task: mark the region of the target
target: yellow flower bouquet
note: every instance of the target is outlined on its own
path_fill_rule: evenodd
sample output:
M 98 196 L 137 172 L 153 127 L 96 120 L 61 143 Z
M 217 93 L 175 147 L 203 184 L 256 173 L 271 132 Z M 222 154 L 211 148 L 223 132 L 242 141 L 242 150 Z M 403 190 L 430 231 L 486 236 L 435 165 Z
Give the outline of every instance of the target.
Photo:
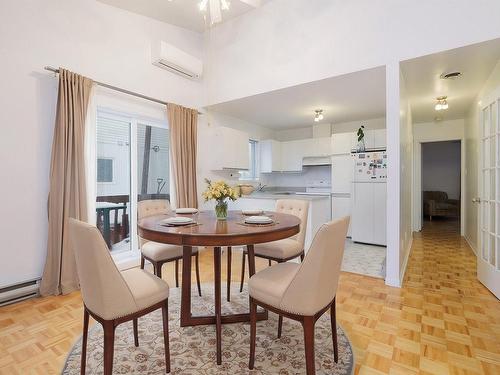
M 226 220 L 227 216 L 227 200 L 229 199 L 233 201 L 237 200 L 238 196 L 236 189 L 235 189 L 222 180 L 213 182 L 208 179 L 204 179 L 207 184 L 207 188 L 202 195 L 205 201 L 216 200 L 216 205 L 215 209 L 216 215 L 218 220 Z

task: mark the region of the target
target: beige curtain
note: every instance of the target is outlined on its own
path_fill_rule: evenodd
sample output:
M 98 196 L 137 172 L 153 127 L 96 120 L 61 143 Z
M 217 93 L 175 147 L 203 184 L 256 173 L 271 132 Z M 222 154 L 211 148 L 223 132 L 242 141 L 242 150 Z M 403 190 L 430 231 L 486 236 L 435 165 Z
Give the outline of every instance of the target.
M 69 245 L 67 228 L 68 218 L 72 217 L 87 222 L 87 205 L 84 150 L 85 142 L 85 121 L 92 85 L 92 80 L 60 68 L 59 73 L 59 88 L 51 158 L 49 199 L 48 204 L 48 232 L 47 257 L 40 288 L 41 295 L 51 295 L 66 294 L 79 288 L 74 255 Z
M 193 207 L 198 208 L 196 166 L 197 150 L 197 122 L 198 114 L 197 110 L 187 108 L 177 105 L 169 103 L 167 106 L 170 131 L 172 168 L 175 182 L 176 202 L 177 208 Z

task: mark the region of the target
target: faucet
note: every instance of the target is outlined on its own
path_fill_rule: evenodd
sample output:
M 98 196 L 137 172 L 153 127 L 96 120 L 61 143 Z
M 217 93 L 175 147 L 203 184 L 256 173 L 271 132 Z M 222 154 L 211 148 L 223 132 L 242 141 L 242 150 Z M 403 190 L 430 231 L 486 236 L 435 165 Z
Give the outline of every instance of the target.
M 260 181 L 257 189 L 258 191 L 262 191 L 267 185 L 264 184 L 264 186 Z

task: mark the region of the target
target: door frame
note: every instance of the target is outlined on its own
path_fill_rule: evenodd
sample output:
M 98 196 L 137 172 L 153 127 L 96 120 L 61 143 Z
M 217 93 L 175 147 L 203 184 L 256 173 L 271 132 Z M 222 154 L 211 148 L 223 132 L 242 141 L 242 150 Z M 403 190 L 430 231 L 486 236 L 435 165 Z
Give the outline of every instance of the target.
M 464 237 L 465 229 L 466 206 L 465 208 L 466 197 L 465 160 L 465 138 L 451 135 L 449 136 L 440 136 L 424 137 L 414 140 L 414 153 L 413 157 L 414 163 L 414 171 L 413 206 L 412 213 L 413 211 L 412 223 L 413 231 L 421 232 L 423 225 L 422 221 L 423 213 L 423 206 L 422 167 L 422 143 L 453 141 L 460 141 L 461 154 L 460 167 L 461 171 L 460 186 L 460 235 Z

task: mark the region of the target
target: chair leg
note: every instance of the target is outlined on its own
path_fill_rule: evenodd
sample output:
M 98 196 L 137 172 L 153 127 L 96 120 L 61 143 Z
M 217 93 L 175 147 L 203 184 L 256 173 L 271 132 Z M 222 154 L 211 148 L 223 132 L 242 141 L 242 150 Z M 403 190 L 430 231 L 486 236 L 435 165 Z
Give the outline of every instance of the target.
M 278 324 L 278 338 L 281 338 L 282 332 L 283 316 L 281 315 L 279 315 Z
M 169 337 L 168 312 L 168 298 L 165 302 L 164 306 L 162 308 L 163 330 L 164 336 L 164 347 L 165 355 L 166 369 L 166 373 L 170 373 L 170 358 Z
M 306 375 L 315 375 L 315 364 L 314 341 L 314 326 L 315 324 L 314 317 L 310 316 L 305 316 L 303 321 L 304 337 L 305 352 L 306 362 Z
M 83 332 L 82 342 L 81 357 L 81 375 L 85 375 L 86 363 L 87 340 L 88 334 L 89 318 L 89 314 L 85 307 L 84 306 L 84 311 Z
M 140 269 L 144 269 L 145 267 L 145 259 L 141 254 L 141 258 Z
M 156 265 L 156 276 L 160 278 L 161 280 L 162 276 L 162 269 L 163 263 L 158 262 Z
M 250 349 L 249 366 L 250 371 L 254 368 L 255 356 L 256 336 L 257 306 L 254 300 L 250 296 L 250 302 L 249 300 L 250 308 Z
M 240 294 L 243 290 L 245 274 L 245 252 L 242 252 L 242 266 L 241 273 L 240 290 Z
M 176 288 L 180 287 L 179 286 L 179 260 L 175 260 L 175 278 Z
M 195 262 L 196 276 L 198 292 L 199 296 L 201 297 L 202 294 L 201 293 L 200 274 L 199 267 L 199 255 L 200 254 L 196 253 L 195 258 Z
M 103 323 L 104 335 L 104 375 L 112 375 L 113 365 L 114 346 L 115 332 L 115 327 L 113 321 L 106 321 Z
M 233 247 L 229 246 L 227 248 L 227 301 L 230 302 L 230 293 L 231 279 L 231 275 L 232 269 L 231 271 L 232 259 L 232 248 Z
M 303 261 L 305 256 L 304 252 L 300 255 L 300 260 L 302 264 Z
M 337 336 L 336 315 L 336 306 L 335 297 L 332 303 L 330 308 L 331 322 L 332 336 L 334 355 L 334 359 L 335 363 L 338 363 L 338 345 Z
M 137 348 L 139 346 L 138 333 L 138 319 L 133 319 L 133 326 L 134 340 L 134 344 Z
M 268 259 L 268 266 L 270 267 L 272 264 L 271 259 Z

